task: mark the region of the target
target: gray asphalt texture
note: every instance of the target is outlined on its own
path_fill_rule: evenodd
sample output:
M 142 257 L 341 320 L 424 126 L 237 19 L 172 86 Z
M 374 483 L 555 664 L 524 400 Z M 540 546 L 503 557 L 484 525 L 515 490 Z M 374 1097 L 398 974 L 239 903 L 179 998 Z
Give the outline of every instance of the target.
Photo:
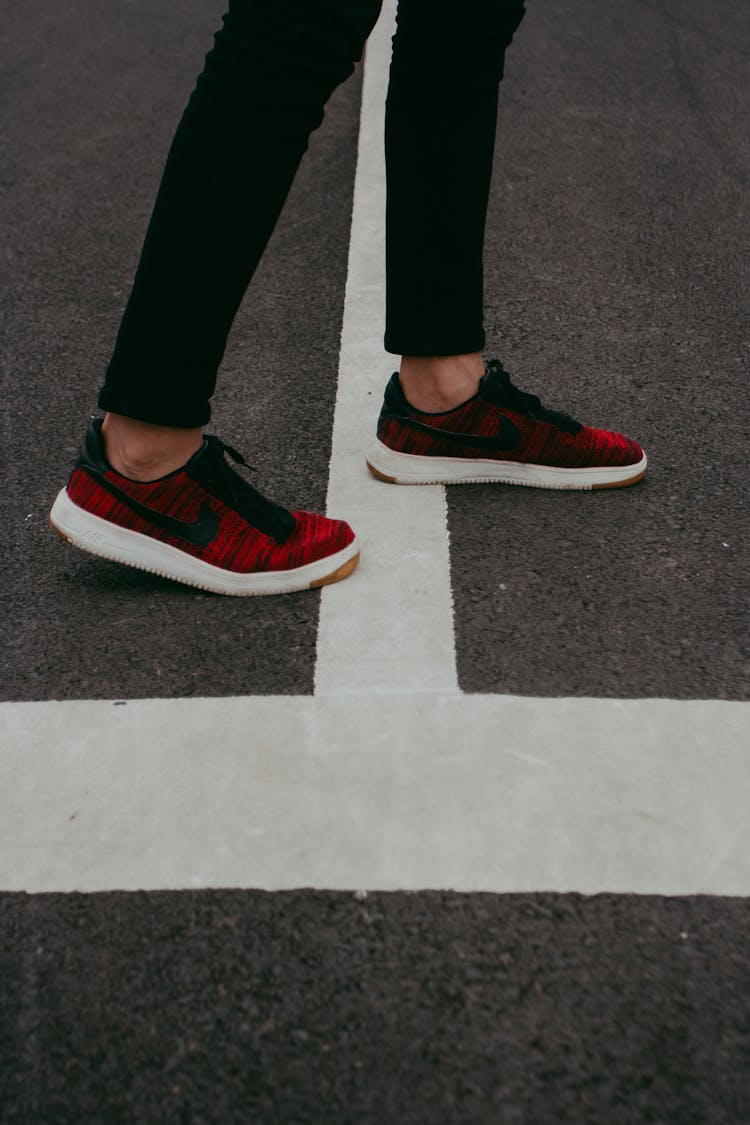
M 633 489 L 570 494 L 491 486 L 449 489 L 452 574 L 460 684 L 467 691 L 540 695 L 748 699 L 750 680 L 747 367 L 749 310 L 748 182 L 750 178 L 750 6 L 739 1 L 655 0 L 628 3 L 568 0 L 563 4 L 532 2 L 507 60 L 486 251 L 488 353 L 498 352 L 519 386 L 588 423 L 625 432 L 642 441 L 652 461 L 645 481 Z
M 291 1125 L 504 1125 L 508 1123 L 591 1125 L 739 1125 L 750 1120 L 750 961 L 731 936 L 748 930 L 750 906 L 743 900 L 629 898 L 625 896 L 378 894 L 359 900 L 350 894 L 226 892 L 1 897 L 5 942 L 0 944 L 4 984 L 0 1013 L 0 1091 L 7 1123 L 239 1123 Z

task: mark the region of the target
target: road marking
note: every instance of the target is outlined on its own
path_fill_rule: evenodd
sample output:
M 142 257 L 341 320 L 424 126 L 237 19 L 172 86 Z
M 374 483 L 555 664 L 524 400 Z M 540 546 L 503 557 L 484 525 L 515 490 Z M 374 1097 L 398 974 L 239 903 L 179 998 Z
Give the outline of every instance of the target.
M 746 768 L 750 704 L 709 701 L 554 699 L 461 695 L 456 686 L 443 489 L 388 487 L 369 478 L 362 461 L 382 391 L 382 239 L 381 113 L 393 6 L 389 5 L 367 51 L 362 129 L 329 495 L 330 510 L 350 515 L 364 542 L 362 569 L 344 583 L 324 590 L 315 696 L 132 701 L 121 707 L 99 701 L 0 703 L 0 889 L 42 891 L 216 887 L 383 889 L 451 888 L 455 890 L 750 894 L 750 777 Z
M 364 452 L 371 442 L 386 380 L 392 369 L 392 360 L 385 360 L 382 344 L 384 313 L 384 247 L 385 177 L 383 155 L 383 131 L 391 37 L 395 19 L 395 3 L 388 0 L 367 45 L 349 257 L 328 492 L 328 512 L 348 518 L 362 541 L 362 563 L 350 582 L 323 590 L 318 638 L 315 695 L 457 693 L 445 493 L 443 487 L 407 488 L 387 485 L 374 479 L 364 466 Z
M 202 887 L 374 889 L 445 889 L 500 892 L 555 891 L 749 895 L 750 891 L 750 775 L 745 764 L 750 703 L 552 699 L 480 696 L 420 697 L 323 697 L 144 700 L 117 707 L 107 702 L 18 703 L 0 705 L 9 748 L 0 759 L 0 887 L 7 890 L 50 891 Z

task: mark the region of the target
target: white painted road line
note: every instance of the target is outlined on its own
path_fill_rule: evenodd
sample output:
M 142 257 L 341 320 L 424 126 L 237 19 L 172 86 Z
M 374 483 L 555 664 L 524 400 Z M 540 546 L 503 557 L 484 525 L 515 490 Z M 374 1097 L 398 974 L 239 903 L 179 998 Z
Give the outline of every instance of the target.
M 464 696 L 419 698 L 346 696 L 162 701 L 3 704 L 0 715 L 9 746 L 0 759 L 0 887 L 7 890 L 51 891 L 205 887 L 380 889 L 451 888 L 460 891 L 543 891 L 750 894 L 750 774 L 746 764 L 750 703 L 629 701 Z
M 386 380 L 394 367 L 381 348 L 384 316 L 384 240 L 385 182 L 383 151 L 384 107 L 396 3 L 388 0 L 368 43 L 365 64 L 357 167 L 328 494 L 328 512 L 350 520 L 362 544 L 361 564 L 350 581 L 323 589 L 315 683 L 315 695 L 339 695 L 343 693 L 428 693 L 443 695 L 457 692 L 445 496 L 443 487 L 403 488 L 376 481 L 364 466 L 364 454 L 371 442 Z

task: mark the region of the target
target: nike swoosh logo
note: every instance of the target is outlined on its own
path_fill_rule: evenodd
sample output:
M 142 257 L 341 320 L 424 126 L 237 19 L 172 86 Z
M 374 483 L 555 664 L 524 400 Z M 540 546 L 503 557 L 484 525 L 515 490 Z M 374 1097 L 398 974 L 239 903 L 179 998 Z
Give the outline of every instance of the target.
M 101 486 L 124 505 L 160 529 L 169 534 L 201 547 L 207 546 L 217 535 L 219 526 L 217 518 L 208 503 L 204 501 L 200 506 L 198 517 L 195 521 L 187 522 L 154 510 L 137 500 L 90 466 L 86 465 L 86 470 Z
M 395 414 L 389 414 L 396 420 L 404 425 L 442 440 L 464 445 L 469 445 L 482 449 L 497 451 L 507 451 L 512 449 L 519 443 L 519 430 L 513 422 L 502 414 L 499 416 L 500 426 L 499 432 L 494 435 L 486 435 L 449 431 L 420 422 L 407 415 Z

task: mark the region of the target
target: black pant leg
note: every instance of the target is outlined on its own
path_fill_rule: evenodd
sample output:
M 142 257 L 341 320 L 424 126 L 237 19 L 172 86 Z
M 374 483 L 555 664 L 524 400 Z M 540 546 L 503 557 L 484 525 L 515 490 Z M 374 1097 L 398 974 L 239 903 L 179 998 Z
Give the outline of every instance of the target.
M 386 112 L 387 227 L 386 348 L 393 353 L 411 355 L 445 355 L 478 352 L 484 347 L 483 310 L 483 243 L 495 139 L 499 82 L 502 77 L 505 51 L 524 14 L 523 0 L 400 0 Z
M 311 133 L 322 121 L 324 104 L 336 86 L 351 74 L 379 12 L 381 0 L 233 0 L 172 143 L 133 286 L 99 400 L 100 408 L 162 425 L 201 426 L 210 418 L 209 403 L 233 318 L 277 220 Z

